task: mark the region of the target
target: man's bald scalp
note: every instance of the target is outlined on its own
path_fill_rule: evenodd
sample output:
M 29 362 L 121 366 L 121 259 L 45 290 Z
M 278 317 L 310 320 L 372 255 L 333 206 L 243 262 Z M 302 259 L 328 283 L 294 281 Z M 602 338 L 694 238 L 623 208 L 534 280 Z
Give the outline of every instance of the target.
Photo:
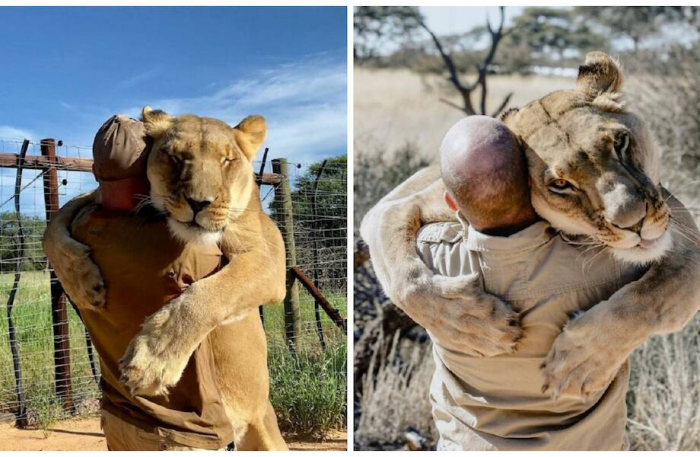
M 441 168 L 443 180 L 448 190 L 457 203 L 461 212 L 475 228 L 495 228 L 518 225 L 524 214 L 531 214 L 530 192 L 526 159 L 515 136 L 501 121 L 485 116 L 471 116 L 457 122 L 447 133 L 441 145 Z

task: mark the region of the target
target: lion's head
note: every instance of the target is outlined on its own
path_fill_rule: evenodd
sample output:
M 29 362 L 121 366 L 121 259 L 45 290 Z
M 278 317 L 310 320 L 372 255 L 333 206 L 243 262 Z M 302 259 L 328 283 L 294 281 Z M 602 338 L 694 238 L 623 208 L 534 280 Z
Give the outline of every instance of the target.
M 154 140 L 148 161 L 147 172 L 151 188 L 151 201 L 154 207 L 168 215 L 169 226 L 173 234 L 185 240 L 216 241 L 228 223 L 241 216 L 246 209 L 254 192 L 255 184 L 252 162 L 266 135 L 266 126 L 263 116 L 249 116 L 234 128 L 219 120 L 191 115 L 171 116 L 164 112 L 145 106 L 141 112 L 147 135 Z
M 669 210 L 659 190 L 659 153 L 649 130 L 641 118 L 625 109 L 621 99 L 622 73 L 618 64 L 606 54 L 595 52 L 587 55 L 585 64 L 580 67 L 575 89 L 554 92 L 520 109 L 507 112 L 501 118 L 521 141 L 527 155 L 532 188 L 532 200 L 535 210 L 555 227 L 573 235 L 587 235 L 592 242 L 606 244 L 619 259 L 635 263 L 647 263 L 662 257 L 673 244 L 669 229 Z

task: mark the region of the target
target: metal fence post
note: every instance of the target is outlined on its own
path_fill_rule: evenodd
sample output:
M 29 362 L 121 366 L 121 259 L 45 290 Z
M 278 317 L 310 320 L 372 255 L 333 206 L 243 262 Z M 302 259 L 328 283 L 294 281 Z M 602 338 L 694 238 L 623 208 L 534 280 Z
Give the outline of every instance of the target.
M 50 273 L 50 284 L 52 319 L 54 340 L 55 388 L 56 395 L 63 404 L 64 409 L 74 412 L 72 397 L 70 366 L 70 341 L 68 315 L 62 287 L 49 263 L 47 263 Z M 50 164 L 43 176 L 43 183 L 47 225 L 52 217 L 59 210 L 58 177 L 57 170 L 55 166 L 56 160 L 55 139 L 49 138 L 41 140 L 41 154 L 49 160 Z
M 273 172 L 282 175 L 282 179 L 279 185 L 275 187 L 276 213 L 278 221 L 284 240 L 286 253 L 287 278 L 286 276 L 287 291 L 284 302 L 285 320 L 285 333 L 288 344 L 292 353 L 296 353 L 296 346 L 297 338 L 300 334 L 300 306 L 299 289 L 294 276 L 291 272 L 291 268 L 295 266 L 297 261 L 295 245 L 293 208 L 291 196 L 291 189 L 289 181 L 288 164 L 286 159 L 272 159 Z

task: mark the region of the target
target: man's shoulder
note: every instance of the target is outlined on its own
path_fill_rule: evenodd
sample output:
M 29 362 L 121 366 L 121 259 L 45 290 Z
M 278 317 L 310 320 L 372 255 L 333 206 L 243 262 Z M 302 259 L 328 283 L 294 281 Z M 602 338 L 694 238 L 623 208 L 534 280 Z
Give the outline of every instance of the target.
M 70 229 L 72 236 L 77 240 L 89 244 L 89 240 L 96 240 L 107 238 L 115 240 L 135 237 L 146 238 L 160 238 L 169 233 L 166 220 L 160 217 L 155 218 L 145 214 L 122 213 L 106 211 L 98 204 L 90 204 L 81 209 L 71 222 Z
M 441 222 L 428 224 L 422 227 L 418 233 L 417 240 L 418 243 L 433 244 L 445 243 L 452 244 L 463 240 L 464 236 L 464 229 L 461 223 L 456 221 L 452 222 Z
M 416 248 L 419 256 L 426 266 L 435 273 L 446 276 L 453 276 L 471 273 L 471 266 L 468 260 L 469 254 L 464 243 L 464 227 L 458 222 L 431 223 L 423 227 L 419 232 L 416 244 Z

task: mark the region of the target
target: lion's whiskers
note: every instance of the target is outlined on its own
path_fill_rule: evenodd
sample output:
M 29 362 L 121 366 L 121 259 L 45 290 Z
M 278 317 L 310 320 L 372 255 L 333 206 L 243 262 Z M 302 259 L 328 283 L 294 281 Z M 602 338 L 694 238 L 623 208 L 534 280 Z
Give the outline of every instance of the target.
M 586 275 L 585 268 L 586 265 L 588 265 L 589 269 L 588 271 L 590 272 L 590 267 L 591 269 L 593 265 L 596 258 L 606 251 L 610 247 L 606 245 L 604 245 L 605 247 L 591 258 L 588 263 L 584 262 L 584 275 Z

